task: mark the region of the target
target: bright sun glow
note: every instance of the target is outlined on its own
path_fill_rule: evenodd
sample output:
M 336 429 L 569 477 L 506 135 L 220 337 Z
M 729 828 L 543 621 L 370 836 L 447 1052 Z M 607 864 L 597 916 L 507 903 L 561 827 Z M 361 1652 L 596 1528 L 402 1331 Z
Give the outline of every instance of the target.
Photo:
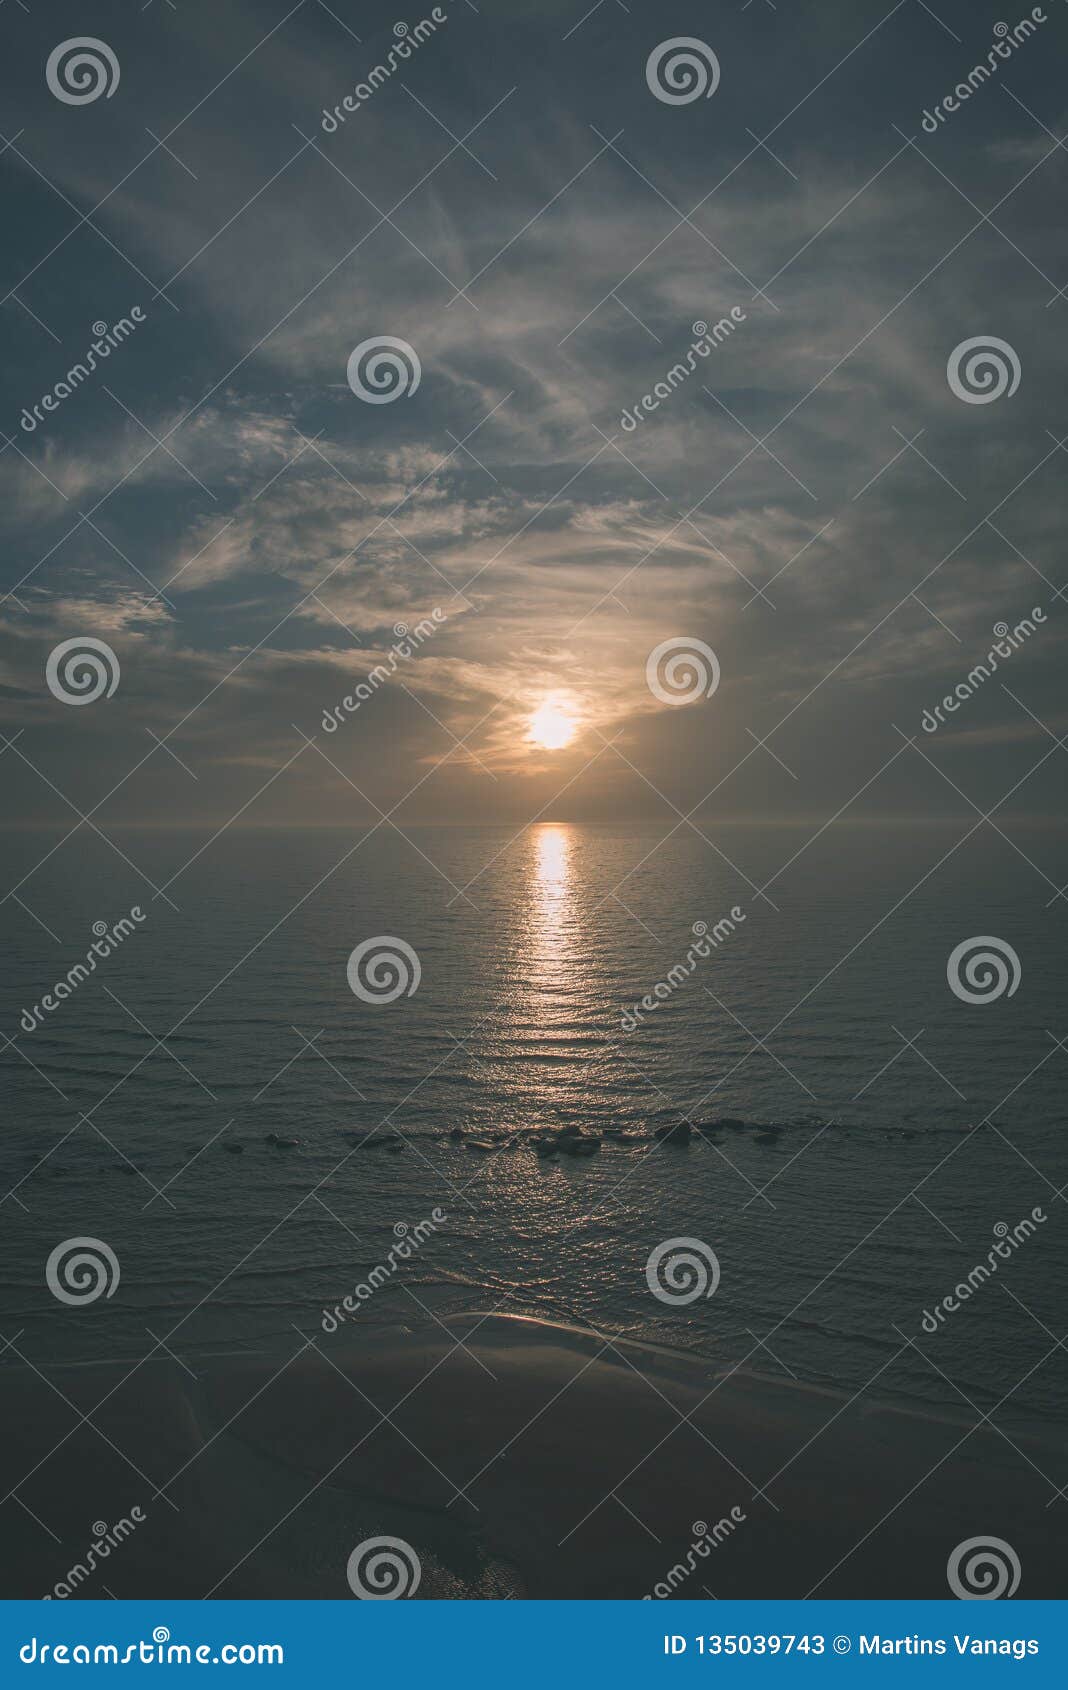
M 551 701 L 545 701 L 530 719 L 529 732 L 534 743 L 546 749 L 553 750 L 559 749 L 570 743 L 576 731 L 576 724 L 572 715 Z

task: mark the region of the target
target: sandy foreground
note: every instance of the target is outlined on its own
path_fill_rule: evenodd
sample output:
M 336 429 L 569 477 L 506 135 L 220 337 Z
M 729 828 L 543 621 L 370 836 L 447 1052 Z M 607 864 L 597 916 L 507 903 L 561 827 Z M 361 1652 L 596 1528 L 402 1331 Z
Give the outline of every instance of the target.
M 345 1567 L 355 1545 L 385 1534 L 410 1543 L 422 1565 L 418 1598 L 639 1598 L 669 1584 L 677 1597 L 945 1597 L 947 1557 L 964 1539 L 995 1536 L 1011 1543 L 1022 1565 L 1020 1597 L 1063 1597 L 1068 1591 L 1064 1546 L 1068 1528 L 1068 1454 L 1053 1437 L 1005 1438 L 989 1426 L 929 1417 L 739 1371 L 728 1375 L 703 1362 L 528 1319 L 472 1314 L 421 1331 L 339 1332 L 286 1362 L 283 1355 L 193 1358 L 190 1370 L 170 1359 L 56 1369 L 45 1379 L 20 1366 L 0 1371 L 7 1431 L 0 1463 L 7 1502 L 7 1527 L 0 1540 L 0 1596 L 44 1597 L 86 1556 L 94 1537 L 140 1508 L 144 1521 L 71 1593 L 86 1597 L 351 1597 Z M 716 1539 L 706 1557 L 691 1546 Z

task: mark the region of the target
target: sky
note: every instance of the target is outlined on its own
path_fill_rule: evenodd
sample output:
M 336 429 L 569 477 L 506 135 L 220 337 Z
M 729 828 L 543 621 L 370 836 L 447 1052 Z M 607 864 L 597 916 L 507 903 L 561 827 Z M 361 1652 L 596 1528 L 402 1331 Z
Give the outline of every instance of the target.
M 114 826 L 332 825 L 392 812 L 410 822 L 668 819 L 680 811 L 733 821 L 968 817 L 1004 800 L 1003 817 L 1054 818 L 1063 810 L 1064 567 L 1060 525 L 1068 307 L 1063 0 L 940 120 L 930 114 L 1028 11 L 967 0 L 725 0 L 722 4 L 603 0 L 451 0 L 388 76 L 363 81 L 433 9 L 281 0 L 19 5 L 4 6 L 3 181 L 0 687 L 6 815 L 12 823 L 59 825 L 95 805 Z M 111 92 L 78 104 L 55 97 L 45 68 L 56 45 L 83 34 L 107 44 L 119 70 Z M 105 641 L 119 674 L 112 694 L 74 707 L 48 688 L 48 657 L 60 643 Z M 1019 384 L 987 404 L 960 398 L 946 372 L 962 342 L 993 337 Z M 709 93 L 676 103 L 653 92 L 648 65 L 661 44 L 685 36 L 712 54 Z M 349 385 L 350 354 L 385 335 L 411 348 L 405 392 L 373 404 Z M 671 639 L 696 651 L 712 689 L 684 704 L 649 685 L 649 654 Z M 1045 620 L 931 732 L 923 717 L 985 659 L 997 635 L 1038 608 Z M 135 327 L 55 408 L 34 412 L 107 323 Z M 528 722 L 548 701 L 574 728 L 566 747 L 538 747 Z M 672 385 L 702 323 L 732 327 Z M 379 664 L 390 671 L 349 709 L 342 704 Z M 322 120 L 363 85 L 359 107 Z

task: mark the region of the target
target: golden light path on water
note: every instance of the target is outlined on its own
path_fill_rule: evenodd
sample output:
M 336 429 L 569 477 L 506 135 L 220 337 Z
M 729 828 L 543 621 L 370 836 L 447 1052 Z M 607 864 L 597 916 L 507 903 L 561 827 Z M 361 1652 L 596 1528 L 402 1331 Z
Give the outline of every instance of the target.
M 526 992 L 524 1011 L 535 1044 L 545 1051 L 575 1030 L 575 1025 L 579 925 L 575 894 L 575 830 L 565 824 L 547 823 L 534 827 L 529 834 L 529 936 L 525 970 Z
M 523 1088 L 529 1097 L 533 1117 L 550 1130 L 572 1122 L 582 1084 L 583 1056 L 576 1042 L 581 1018 L 581 985 L 577 976 L 581 968 L 583 949 L 576 896 L 577 831 L 565 824 L 545 823 L 534 826 L 528 833 L 528 937 L 521 982 L 523 1034 L 528 1060 L 523 1065 Z M 531 1198 L 543 1224 L 567 1225 L 567 1216 L 557 1212 L 562 1193 L 552 1182 L 536 1179 L 531 1182 Z
M 560 824 L 548 823 L 538 827 L 533 834 L 535 923 L 539 939 L 539 955 L 552 967 L 554 959 L 558 970 L 561 960 L 560 948 L 574 915 L 571 858 L 573 840 L 570 828 Z

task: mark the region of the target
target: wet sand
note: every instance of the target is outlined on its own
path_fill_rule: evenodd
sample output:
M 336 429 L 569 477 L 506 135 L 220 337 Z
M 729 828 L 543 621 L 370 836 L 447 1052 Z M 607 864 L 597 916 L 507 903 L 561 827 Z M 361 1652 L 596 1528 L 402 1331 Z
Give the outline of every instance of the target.
M 99 1525 L 113 1526 L 137 1506 L 146 1518 L 74 1592 L 85 1597 L 351 1597 L 345 1566 L 356 1543 L 379 1534 L 404 1539 L 422 1562 L 419 1598 L 638 1598 L 670 1584 L 677 1597 L 945 1597 L 948 1554 L 965 1538 L 997 1536 L 1011 1543 L 1022 1563 L 1020 1597 L 1062 1597 L 1066 1500 L 1049 1500 L 1068 1480 L 1064 1445 L 1048 1433 L 1008 1441 L 990 1428 L 910 1413 L 862 1395 L 855 1399 L 738 1370 L 728 1377 L 705 1362 L 525 1319 L 474 1314 L 418 1330 L 340 1331 L 287 1362 L 284 1353 L 186 1359 L 193 1373 L 172 1359 L 55 1369 L 45 1380 L 19 1365 L 0 1372 L 7 1424 L 0 1476 L 35 1519 L 11 1497 L 1 1549 L 0 1596 L 44 1597 L 84 1557 Z M 690 1551 L 721 1520 L 729 1523 L 707 1555 Z

